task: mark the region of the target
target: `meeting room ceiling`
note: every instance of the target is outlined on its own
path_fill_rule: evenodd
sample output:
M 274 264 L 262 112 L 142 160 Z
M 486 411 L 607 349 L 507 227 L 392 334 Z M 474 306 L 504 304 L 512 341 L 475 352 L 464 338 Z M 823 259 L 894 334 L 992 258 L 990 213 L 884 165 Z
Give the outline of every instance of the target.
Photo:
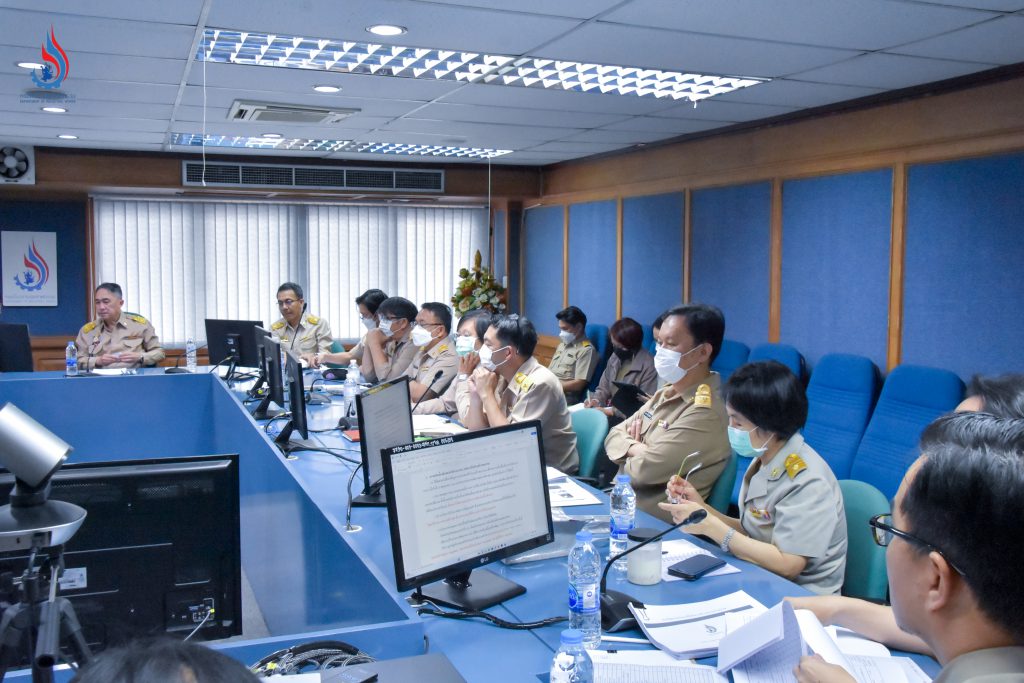
M 383 153 L 444 147 L 503 151 L 496 164 L 546 165 L 769 118 L 1024 62 L 1024 0 L 171 0 L 0 0 L 0 141 L 43 146 L 164 152 L 199 151 L 172 143 L 178 133 L 193 141 L 228 141 L 263 137 L 263 149 L 206 147 L 207 153 L 285 155 L 289 158 L 412 161 L 462 160 L 478 164 L 481 159 Z M 592 71 L 614 66 L 765 81 L 696 101 L 636 93 L 639 79 L 625 93 L 574 90 L 574 81 L 535 72 L 530 87 L 453 76 L 431 77 L 436 68 L 415 68 L 420 78 L 341 68 L 340 51 L 365 49 L 366 42 L 379 54 L 398 54 L 392 46 L 421 49 L 400 53 L 444 60 L 499 58 L 487 64 L 543 64 L 580 63 Z M 197 59 L 213 36 L 226 45 L 237 32 L 250 41 L 272 36 L 310 39 L 340 59 L 331 70 L 280 67 L 218 61 Z M 236 100 L 354 111 L 337 122 L 312 125 L 229 120 Z M 40 60 L 41 48 L 50 30 L 68 58 L 67 78 L 60 86 L 63 102 L 44 102 L 33 89 L 32 72 L 16 63 Z M 320 140 L 338 144 L 295 143 L 289 152 L 267 147 L 267 133 L 289 141 Z M 391 37 L 373 36 L 366 28 L 380 23 L 405 27 L 405 33 Z M 313 91 L 318 84 L 341 88 L 336 94 Z M 41 111 L 47 103 L 67 109 L 63 114 Z

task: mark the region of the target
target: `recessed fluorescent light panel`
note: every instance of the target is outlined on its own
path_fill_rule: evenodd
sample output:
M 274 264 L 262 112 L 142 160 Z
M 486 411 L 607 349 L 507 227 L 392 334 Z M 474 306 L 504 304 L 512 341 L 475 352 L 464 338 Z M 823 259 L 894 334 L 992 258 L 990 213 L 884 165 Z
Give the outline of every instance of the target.
M 692 73 L 525 57 L 517 57 L 438 49 L 416 48 L 351 41 L 330 40 L 206 28 L 196 55 L 197 60 L 204 61 L 386 76 L 483 83 L 618 95 L 664 98 L 697 101 L 764 82 L 768 79 L 717 76 Z
M 474 158 L 487 159 L 509 154 L 512 150 L 391 143 L 381 142 L 356 142 L 341 140 L 326 140 L 207 135 L 205 139 L 205 146 L 212 147 L 244 148 L 317 152 L 336 152 L 428 156 L 459 158 Z M 193 133 L 171 133 L 170 144 L 174 146 L 203 147 L 203 135 Z

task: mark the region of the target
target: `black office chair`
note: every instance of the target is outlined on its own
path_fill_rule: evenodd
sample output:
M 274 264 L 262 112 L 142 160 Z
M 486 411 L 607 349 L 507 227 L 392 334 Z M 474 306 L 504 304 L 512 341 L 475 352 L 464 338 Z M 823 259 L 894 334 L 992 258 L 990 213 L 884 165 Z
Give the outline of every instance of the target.
M 34 369 L 28 325 L 22 324 L 0 323 L 0 372 L 32 372 Z

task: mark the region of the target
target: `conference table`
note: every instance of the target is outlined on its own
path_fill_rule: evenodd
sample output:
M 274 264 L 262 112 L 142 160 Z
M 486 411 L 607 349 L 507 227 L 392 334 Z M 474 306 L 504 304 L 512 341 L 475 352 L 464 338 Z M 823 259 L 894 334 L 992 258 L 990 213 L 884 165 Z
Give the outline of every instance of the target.
M 359 461 L 358 447 L 332 430 L 343 413 L 340 396 L 332 394 L 330 403 L 308 406 L 309 439 L 291 443 L 332 450 L 328 452 L 295 449 L 288 457 L 273 442 L 273 431 L 282 424 L 254 421 L 244 400 L 245 383 L 229 385 L 203 367 L 195 374 L 165 374 L 160 370 L 143 370 L 134 375 L 67 378 L 58 373 L 0 373 L 0 404 L 10 401 L 76 448 L 68 461 L 83 462 L 233 453 L 240 454 L 241 563 L 270 633 L 268 637 L 233 639 L 212 646 L 248 664 L 289 645 L 314 640 L 339 640 L 355 645 L 379 660 L 434 652 L 443 653 L 467 681 L 544 681 L 565 622 L 528 631 L 502 629 L 481 620 L 453 620 L 420 615 L 406 602 L 409 592 L 397 592 L 386 508 L 353 507 L 350 521 L 359 531 L 345 530 L 349 480 L 354 494 L 362 490 L 362 476 L 351 477 L 355 465 L 337 456 Z M 732 556 L 726 559 L 741 572 L 643 587 L 611 574 L 608 586 L 652 604 L 673 604 L 705 600 L 743 590 L 769 608 L 786 595 L 808 595 L 804 588 Z M 536 621 L 567 613 L 567 563 L 563 557 L 517 564 L 494 563 L 487 568 L 527 588 L 526 593 L 487 611 L 508 621 Z M 596 491 L 601 504 L 568 508 L 573 516 L 607 515 L 607 497 Z M 720 556 L 718 548 L 677 530 L 664 539 L 686 538 Z M 913 656 L 925 673 L 935 676 L 939 667 L 930 657 Z M 666 524 L 638 511 L 636 525 L 663 529 Z M 614 649 L 650 647 L 616 642 Z M 10 679 L 29 678 L 28 672 L 11 672 Z M 57 680 L 69 680 L 69 672 L 58 672 Z M 615 635 L 641 637 L 639 630 Z

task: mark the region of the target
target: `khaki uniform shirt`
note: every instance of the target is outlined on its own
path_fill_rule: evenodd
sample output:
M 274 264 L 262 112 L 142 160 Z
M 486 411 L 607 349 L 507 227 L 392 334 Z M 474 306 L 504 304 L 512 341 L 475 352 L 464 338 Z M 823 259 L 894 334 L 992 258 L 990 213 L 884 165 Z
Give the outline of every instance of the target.
M 459 384 L 465 381 L 466 377 L 458 374 L 452 381 L 446 391 L 438 397 L 422 400 L 412 414 L 444 414 L 457 417 L 463 422 L 468 411 L 469 402 L 467 394 L 461 406 L 457 400 L 457 392 Z
M 608 458 L 619 465 L 619 472 L 630 475 L 639 508 L 658 518 L 671 523 L 671 515 L 656 504 L 665 501 L 665 488 L 669 479 L 676 474 L 685 457 L 695 451 L 701 452 L 686 462 L 687 469 L 702 464 L 689 480 L 705 499 L 726 465 L 731 452 L 727 434 L 728 419 L 720 392 L 720 376 L 712 372 L 704 383 L 690 387 L 681 395 L 671 386 L 663 387 L 636 413 L 612 429 L 606 438 L 605 447 Z M 640 442 L 629 437 L 628 427 L 633 420 L 641 420 Z M 629 457 L 625 453 L 637 442 L 645 447 L 643 453 Z
M 304 354 L 329 353 L 334 339 L 328 322 L 324 319 L 311 315 L 303 315 L 295 327 L 289 326 L 284 318 L 279 319 L 271 325 L 271 333 L 280 342 L 283 349 L 297 359 Z
M 576 435 L 572 428 L 571 420 L 559 381 L 550 370 L 542 365 L 532 356 L 522 364 L 510 384 L 500 378 L 494 396 L 511 424 L 539 419 L 542 425 L 542 439 L 546 464 L 568 474 L 576 474 L 579 468 L 579 458 L 576 446 Z M 469 381 L 458 382 L 457 397 L 460 407 L 464 400 L 468 407 Z
M 153 365 L 164 359 L 166 355 L 151 323 L 141 315 L 122 311 L 111 332 L 100 318 L 83 325 L 75 341 L 78 352 L 78 365 L 84 370 L 96 369 L 95 360 L 102 355 L 129 352 L 142 353 L 142 359 L 134 363 L 121 362 L 103 366 L 107 368 L 134 368 Z
M 576 379 L 585 380 L 589 383 L 597 367 L 598 359 L 593 346 L 587 338 L 576 340 L 569 344 L 561 342 L 557 348 L 548 367 L 560 380 L 572 380 Z M 584 392 L 566 392 L 567 405 L 581 402 Z
M 419 350 L 408 336 L 403 340 L 399 341 L 391 339 L 386 342 L 384 346 L 386 361 L 382 367 L 378 367 L 373 364 L 372 355 L 364 346 L 363 355 L 365 361 L 367 358 L 377 382 L 388 381 L 403 376 Z
M 646 349 L 640 348 L 633 357 L 624 362 L 613 353 L 609 359 L 593 397 L 601 407 L 609 406 L 612 398 L 619 389 L 612 383 L 616 381 L 637 385 L 645 394 L 652 396 L 658 388 L 659 379 L 653 363 L 653 358 Z M 621 417 L 625 417 L 617 409 L 616 413 Z
M 376 373 L 373 364 L 371 354 L 366 351 L 365 340 L 365 336 L 348 352 L 359 362 L 360 372 L 364 382 L 373 383 L 377 382 Z
M 933 683 L 1024 683 L 1024 647 L 1012 646 L 978 650 L 960 655 L 948 663 L 942 670 Z
M 418 351 L 412 362 L 405 373 L 411 380 L 419 382 L 425 387 L 429 385 L 438 371 L 442 372 L 441 376 L 433 385 L 431 390 L 438 395 L 443 394 L 458 373 L 459 358 L 455 351 L 454 345 L 449 338 L 442 340 L 426 352 Z
M 807 558 L 807 565 L 794 582 L 821 595 L 838 594 L 844 579 L 847 545 L 847 529 L 841 490 L 828 464 L 797 433 L 792 436 L 766 465 L 762 466 L 757 458 L 753 460 L 744 476 L 739 496 L 740 519 L 744 532 L 751 538 L 774 545 L 783 552 Z

